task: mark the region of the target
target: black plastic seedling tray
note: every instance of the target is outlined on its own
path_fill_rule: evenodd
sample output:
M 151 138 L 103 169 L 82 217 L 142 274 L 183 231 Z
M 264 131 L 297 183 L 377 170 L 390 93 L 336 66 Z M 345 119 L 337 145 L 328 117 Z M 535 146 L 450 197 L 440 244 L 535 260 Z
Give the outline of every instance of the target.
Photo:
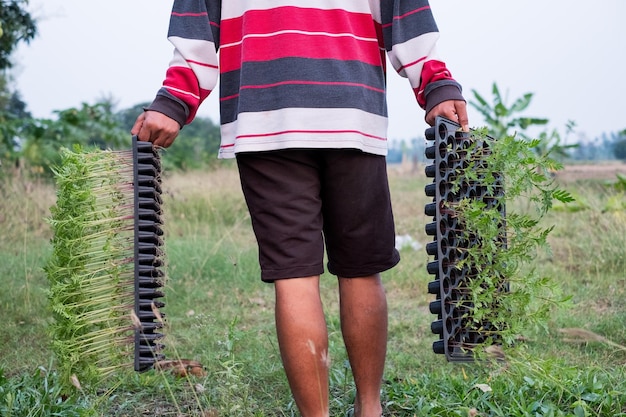
M 426 177 L 432 178 L 432 183 L 426 185 L 424 193 L 433 200 L 425 206 L 425 214 L 433 220 L 425 226 L 426 233 L 434 239 L 426 245 L 426 253 L 433 258 L 427 265 L 427 272 L 435 277 L 428 285 L 428 292 L 437 297 L 430 304 L 430 312 L 438 317 L 431 325 L 432 332 L 440 337 L 433 344 L 433 352 L 445 355 L 448 361 L 468 362 L 474 360 L 473 347 L 493 339 L 492 326 L 488 323 L 475 323 L 471 318 L 472 311 L 471 298 L 466 285 L 476 273 L 476 265 L 466 264 L 461 269 L 457 266 L 467 253 L 465 249 L 483 244 L 480 236 L 469 236 L 463 232 L 464 225 L 455 214 L 453 207 L 463 199 L 482 199 L 488 206 L 497 208 L 501 215 L 498 240 L 501 247 L 506 247 L 505 210 L 503 199 L 504 183 L 502 176 L 491 172 L 497 179 L 495 186 L 487 187 L 474 177 L 470 180 L 466 178 L 467 170 L 482 165 L 476 162 L 477 158 L 490 152 L 488 141 L 474 138 L 470 132 L 462 132 L 458 124 L 438 116 L 434 127 L 427 129 L 425 133 L 429 145 L 425 151 L 426 157 L 434 162 L 425 168 Z M 482 164 L 484 172 L 490 168 Z M 470 157 L 474 162 L 470 168 Z
M 163 266 L 163 246 L 161 183 L 161 167 L 159 153 L 150 142 L 142 142 L 133 137 L 133 144 L 135 222 L 134 239 L 134 251 L 135 269 L 134 280 L 135 306 L 134 311 L 141 324 L 135 328 L 134 370 L 140 372 L 151 369 L 156 362 L 164 359 L 162 352 L 164 346 L 158 342 L 164 335 L 160 332 L 163 326 L 162 315 L 159 311 L 165 304 L 160 300 L 164 295 L 161 290 L 164 275 Z

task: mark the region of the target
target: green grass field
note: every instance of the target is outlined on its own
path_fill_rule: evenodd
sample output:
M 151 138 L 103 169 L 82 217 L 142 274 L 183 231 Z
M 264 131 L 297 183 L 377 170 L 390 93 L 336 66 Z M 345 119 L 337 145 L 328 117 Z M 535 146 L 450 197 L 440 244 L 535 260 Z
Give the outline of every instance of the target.
M 120 374 L 112 380 L 109 390 L 62 391 L 48 339 L 47 280 L 42 268 L 50 251 L 50 231 L 44 220 L 55 199 L 53 185 L 21 179 L 2 180 L 0 196 L 0 278 L 3 290 L 0 294 L 0 311 L 7 328 L 0 340 L 0 416 L 297 416 L 283 373 L 273 327 L 273 287 L 260 281 L 255 243 L 235 168 L 228 164 L 208 173 L 176 174 L 163 178 L 168 282 L 166 286 L 166 355 L 171 359 L 192 359 L 203 363 L 206 375 L 177 378 L 165 371 Z M 430 324 L 435 318 L 427 309 L 432 297 L 425 291 L 431 278 L 425 270 L 429 258 L 424 249 L 403 248 L 401 264 L 384 275 L 390 310 L 389 352 L 383 391 L 385 416 L 626 416 L 626 194 L 600 180 L 563 181 L 563 187 L 578 197 L 570 207 L 556 206 L 544 221 L 556 226 L 549 239 L 553 253 L 539 254 L 533 263 L 541 273 L 552 277 L 572 300 L 570 306 L 554 310 L 545 331 L 532 330 L 520 335 L 517 347 L 504 362 L 454 364 L 433 353 Z M 336 279 L 328 274 L 321 279 L 330 337 L 331 377 L 331 416 L 344 416 L 352 404 L 353 386 L 339 329 Z M 427 202 L 423 171 L 411 172 L 389 169 L 398 232 L 426 245 L 424 206 Z

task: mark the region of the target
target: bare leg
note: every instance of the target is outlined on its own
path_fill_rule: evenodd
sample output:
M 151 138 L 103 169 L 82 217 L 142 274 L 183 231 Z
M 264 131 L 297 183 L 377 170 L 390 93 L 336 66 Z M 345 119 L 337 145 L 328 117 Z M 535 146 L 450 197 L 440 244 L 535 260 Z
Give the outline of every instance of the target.
M 276 304 L 275 310 L 277 335 L 283 364 L 294 399 L 303 417 L 328 417 L 329 413 L 328 408 L 328 334 L 319 291 L 319 276 L 279 280 L 275 282 Z
M 360 278 L 339 278 L 341 328 L 356 386 L 355 417 L 380 417 L 382 413 L 380 394 L 386 354 L 387 334 L 388 321 L 386 296 L 379 275 Z

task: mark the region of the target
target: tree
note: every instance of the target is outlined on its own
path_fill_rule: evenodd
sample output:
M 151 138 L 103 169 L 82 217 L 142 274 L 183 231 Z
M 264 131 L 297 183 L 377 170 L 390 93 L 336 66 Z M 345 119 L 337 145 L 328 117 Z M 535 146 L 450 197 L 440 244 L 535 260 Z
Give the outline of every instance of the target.
M 21 155 L 25 162 L 36 172 L 46 172 L 60 161 L 59 150 L 62 147 L 72 148 L 75 144 L 85 147 L 91 147 L 117 149 L 130 148 L 130 134 L 122 128 L 113 111 L 112 105 L 108 100 L 91 105 L 84 102 L 80 108 L 71 108 L 55 112 L 58 116 L 57 120 L 39 119 L 31 119 L 24 121 L 24 126 L 22 132 L 24 140 L 21 150 Z
M 30 42 L 37 34 L 36 22 L 23 7 L 28 4 L 28 0 L 0 0 L 0 168 L 5 161 L 13 164 L 17 161 L 22 125 L 22 119 L 31 117 L 26 108 L 26 104 L 22 101 L 18 92 L 11 90 L 8 76 L 6 70 L 12 67 L 11 55 L 20 42 Z
M 26 103 L 23 102 L 18 91 L 10 91 L 7 87 L 7 79 L 4 75 L 0 74 L 0 167 L 4 164 L 13 164 L 17 161 L 20 142 L 20 138 L 24 120 L 31 118 L 31 114 L 27 111 Z
M 614 142 L 613 149 L 615 157 L 618 159 L 626 161 L 626 129 L 622 130 L 624 131 L 619 132 L 619 139 L 618 139 Z
M 12 67 L 12 63 L 10 59 L 12 53 L 20 42 L 24 42 L 28 43 L 36 36 L 37 32 L 36 20 L 23 7 L 28 5 L 28 0 L 0 0 L 0 70 L 4 70 Z

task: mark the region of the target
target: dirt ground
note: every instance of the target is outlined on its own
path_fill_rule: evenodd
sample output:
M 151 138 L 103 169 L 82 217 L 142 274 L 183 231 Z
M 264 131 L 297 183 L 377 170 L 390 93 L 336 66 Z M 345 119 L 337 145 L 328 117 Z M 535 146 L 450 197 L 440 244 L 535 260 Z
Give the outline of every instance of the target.
M 575 164 L 565 165 L 564 169 L 559 171 L 556 177 L 563 181 L 573 181 L 589 179 L 610 180 L 616 179 L 616 174 L 626 175 L 626 163 L 617 161 L 604 161 L 593 164 Z

